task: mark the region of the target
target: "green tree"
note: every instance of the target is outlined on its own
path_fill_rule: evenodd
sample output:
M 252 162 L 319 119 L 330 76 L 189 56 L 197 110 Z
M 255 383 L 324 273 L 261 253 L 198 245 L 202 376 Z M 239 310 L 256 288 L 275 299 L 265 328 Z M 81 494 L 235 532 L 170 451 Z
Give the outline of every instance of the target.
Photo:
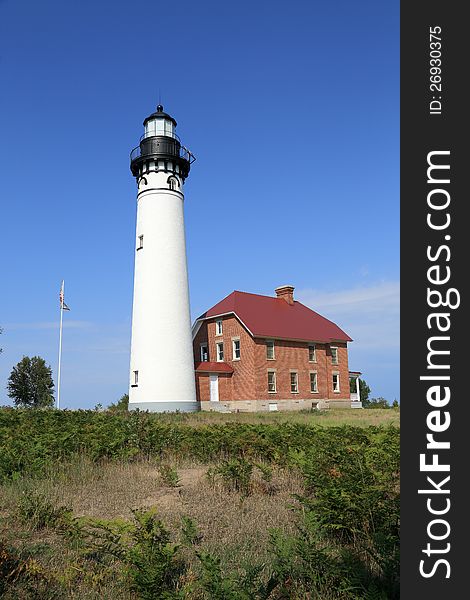
M 392 407 L 389 405 L 387 400 L 382 397 L 377 397 L 379 398 L 373 398 L 367 401 L 366 406 L 365 404 L 364 408 L 369 408 L 388 409 Z
M 112 412 L 125 412 L 128 410 L 129 396 L 127 393 L 121 397 L 119 401 L 110 405 L 109 404 L 108 410 Z
M 7 388 L 9 397 L 12 398 L 16 406 L 36 408 L 44 408 L 53 406 L 54 402 L 52 372 L 50 366 L 46 366 L 45 360 L 37 356 L 31 357 L 24 356 L 23 358 L 13 369 L 8 380 Z

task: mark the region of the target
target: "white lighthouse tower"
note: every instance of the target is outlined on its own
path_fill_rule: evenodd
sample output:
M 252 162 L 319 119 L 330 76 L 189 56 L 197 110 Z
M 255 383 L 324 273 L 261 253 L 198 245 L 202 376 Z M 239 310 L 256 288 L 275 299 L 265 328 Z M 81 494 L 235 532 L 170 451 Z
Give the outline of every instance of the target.
M 130 374 L 129 409 L 149 410 L 153 412 L 174 411 L 196 411 L 199 407 L 196 398 L 189 300 L 184 221 L 184 201 L 183 186 L 195 157 L 181 143 L 175 132 L 177 122 L 158 105 L 156 111 L 144 120 L 144 132 L 139 145 L 131 153 L 131 170 L 137 182 L 137 214 Z

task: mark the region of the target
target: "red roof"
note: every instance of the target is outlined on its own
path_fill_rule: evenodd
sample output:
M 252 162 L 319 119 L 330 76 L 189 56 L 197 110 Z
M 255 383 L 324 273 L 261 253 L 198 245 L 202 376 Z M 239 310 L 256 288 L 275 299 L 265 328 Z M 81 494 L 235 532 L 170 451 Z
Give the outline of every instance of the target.
M 334 323 L 297 301 L 292 305 L 288 304 L 283 298 L 278 298 L 236 291 L 229 295 L 198 318 L 204 319 L 230 313 L 234 313 L 250 331 L 254 337 L 314 341 L 328 343 L 334 341 L 352 341 L 352 339 Z
M 202 362 L 196 363 L 195 371 L 200 372 L 209 372 L 233 373 L 233 368 L 225 362 L 212 362 L 206 361 Z

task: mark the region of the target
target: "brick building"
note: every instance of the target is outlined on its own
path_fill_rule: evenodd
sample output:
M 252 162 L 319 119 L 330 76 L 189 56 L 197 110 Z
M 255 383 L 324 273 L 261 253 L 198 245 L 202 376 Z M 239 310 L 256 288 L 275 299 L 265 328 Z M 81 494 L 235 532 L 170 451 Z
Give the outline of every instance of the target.
M 357 377 L 360 373 L 349 374 L 347 344 L 352 339 L 335 324 L 293 299 L 293 286 L 283 286 L 276 289 L 276 298 L 235 291 L 198 318 L 193 327 L 193 344 L 197 398 L 203 410 L 222 409 L 247 411 L 280 410 L 297 410 L 315 407 L 359 407 L 361 402 L 350 402 L 356 395 L 350 396 L 350 375 Z

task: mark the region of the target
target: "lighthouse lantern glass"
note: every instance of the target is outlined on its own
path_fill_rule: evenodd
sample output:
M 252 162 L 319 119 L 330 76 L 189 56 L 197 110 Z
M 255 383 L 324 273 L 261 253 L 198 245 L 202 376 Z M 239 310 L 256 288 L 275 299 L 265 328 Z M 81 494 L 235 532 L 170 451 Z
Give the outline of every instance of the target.
M 156 118 L 148 121 L 145 125 L 145 137 L 158 136 L 163 136 L 174 137 L 174 126 L 172 121 L 168 119 Z

